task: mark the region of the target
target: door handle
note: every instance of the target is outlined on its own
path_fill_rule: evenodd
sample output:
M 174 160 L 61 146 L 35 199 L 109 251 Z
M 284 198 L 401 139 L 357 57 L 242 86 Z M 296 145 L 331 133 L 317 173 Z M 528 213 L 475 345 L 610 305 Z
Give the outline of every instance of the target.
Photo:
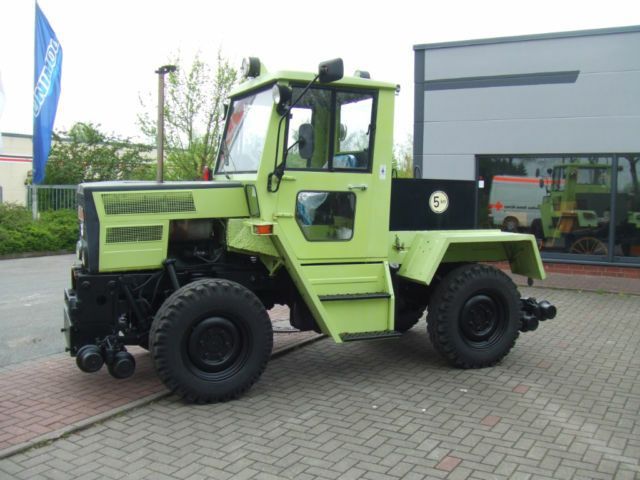
M 365 184 L 359 184 L 357 185 L 349 184 L 348 187 L 349 190 L 359 190 L 363 191 L 367 190 L 368 186 Z

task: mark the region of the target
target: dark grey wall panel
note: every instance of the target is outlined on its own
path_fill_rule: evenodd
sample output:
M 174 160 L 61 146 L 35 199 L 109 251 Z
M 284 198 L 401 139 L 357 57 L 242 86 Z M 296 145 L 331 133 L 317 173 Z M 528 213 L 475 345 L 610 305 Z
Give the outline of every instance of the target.
M 427 91 L 452 90 L 465 89 L 488 88 L 512 86 L 527 86 L 557 84 L 568 84 L 575 83 L 580 72 L 578 71 L 560 71 L 558 72 L 541 72 L 520 74 L 500 75 L 473 77 L 451 78 L 425 81 L 424 88 Z

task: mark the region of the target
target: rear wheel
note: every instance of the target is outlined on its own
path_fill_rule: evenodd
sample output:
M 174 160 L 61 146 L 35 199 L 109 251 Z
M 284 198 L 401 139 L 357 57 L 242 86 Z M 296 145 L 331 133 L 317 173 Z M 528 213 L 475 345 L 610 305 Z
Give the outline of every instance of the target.
M 574 241 L 571 245 L 569 249 L 570 253 L 580 254 L 595 255 L 606 255 L 608 251 L 607 245 L 598 239 L 594 237 L 583 237 Z
M 202 403 L 232 399 L 247 391 L 263 372 L 271 353 L 273 338 L 272 325 L 267 313 L 259 299 L 249 290 L 233 281 L 206 279 L 191 283 L 174 292 L 165 302 L 156 315 L 149 334 L 151 352 L 158 375 L 168 388 L 188 401 Z
M 436 349 L 449 363 L 462 368 L 480 368 L 493 365 L 506 356 L 513 346 L 519 334 L 521 319 L 520 296 L 516 287 L 510 278 L 501 271 L 491 266 L 475 264 L 468 264 L 453 270 L 444 277 L 432 296 L 428 311 L 428 331 L 431 341 Z
M 505 218 L 503 222 L 502 228 L 504 231 L 511 232 L 517 232 L 519 227 L 519 223 L 518 219 L 512 216 L 508 216 L 510 217 Z

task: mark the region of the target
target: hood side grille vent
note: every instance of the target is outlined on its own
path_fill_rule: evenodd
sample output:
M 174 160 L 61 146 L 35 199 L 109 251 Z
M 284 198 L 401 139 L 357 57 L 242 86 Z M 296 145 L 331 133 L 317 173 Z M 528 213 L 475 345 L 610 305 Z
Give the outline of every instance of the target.
M 106 215 L 121 215 L 142 214 L 196 212 L 193 194 L 190 192 L 142 192 L 140 193 L 105 193 L 101 195 Z

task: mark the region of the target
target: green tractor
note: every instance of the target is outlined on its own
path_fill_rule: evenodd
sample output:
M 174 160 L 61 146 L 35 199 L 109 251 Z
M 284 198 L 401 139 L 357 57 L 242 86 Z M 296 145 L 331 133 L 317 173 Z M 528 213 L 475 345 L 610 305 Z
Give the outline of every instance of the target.
M 209 402 L 235 398 L 250 388 L 264 370 L 272 350 L 272 326 L 267 310 L 278 304 L 289 305 L 291 325 L 300 330 L 322 332 L 338 343 L 398 337 L 414 326 L 428 309 L 428 333 L 434 346 L 454 367 L 477 368 L 494 365 L 512 349 L 520 331 L 536 330 L 539 321 L 555 317 L 555 306 L 530 298 L 522 299 L 510 277 L 485 262 L 507 261 L 514 273 L 541 280 L 545 275 L 533 235 L 445 228 L 461 223 L 457 216 L 468 218 L 473 189 L 433 180 L 392 178 L 392 128 L 396 86 L 372 80 L 365 74 L 344 78 L 341 59 L 321 63 L 317 74 L 293 72 L 268 73 L 255 57 L 244 64 L 245 81 L 232 94 L 213 180 L 196 182 L 114 182 L 83 184 L 78 187 L 80 230 L 77 265 L 72 268 L 71 288 L 65 291 L 65 332 L 68 349 L 81 370 L 93 373 L 105 365 L 116 379 L 133 374 L 136 362 L 125 346 L 140 345 L 150 351 L 157 373 L 169 389 L 191 402 Z
M 532 222 L 532 233 L 544 242 L 545 247 L 549 249 L 557 248 L 571 253 L 597 255 L 606 255 L 608 251 L 607 246 L 609 231 L 609 221 L 611 214 L 611 166 L 603 164 L 570 163 L 556 166 L 548 171 L 551 176 L 551 185 L 542 201 L 540 208 L 541 218 Z M 628 211 L 628 202 L 625 194 L 618 194 L 617 216 L 621 221 L 618 238 L 628 238 L 628 230 L 635 231 L 640 225 L 638 212 Z M 539 188 L 545 188 L 545 183 L 541 178 Z

